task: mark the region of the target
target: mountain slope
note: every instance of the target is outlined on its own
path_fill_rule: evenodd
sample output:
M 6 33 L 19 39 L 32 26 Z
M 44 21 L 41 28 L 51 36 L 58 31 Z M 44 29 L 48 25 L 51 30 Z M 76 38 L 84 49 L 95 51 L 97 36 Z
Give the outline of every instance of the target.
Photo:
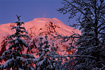
M 28 32 L 28 34 L 31 38 L 31 40 L 27 40 L 27 43 L 31 46 L 33 54 L 34 53 L 38 52 L 37 51 L 36 49 L 40 41 L 39 39 L 40 37 L 44 37 L 46 34 L 48 37 L 49 44 L 51 47 L 53 43 L 54 45 L 54 47 L 55 45 L 58 51 L 56 52 L 62 55 L 66 52 L 66 50 L 69 45 L 69 44 L 71 41 L 69 38 L 69 36 L 73 34 L 74 33 L 80 34 L 80 31 L 77 29 L 75 29 L 66 25 L 62 22 L 59 20 L 55 18 L 52 19 L 48 18 L 35 18 L 34 20 L 27 22 L 23 25 L 26 29 Z M 4 46 L 4 42 L 6 42 L 9 40 L 5 40 L 5 37 L 14 33 L 14 30 L 11 30 L 11 27 L 15 25 L 15 23 L 7 23 L 9 24 L 4 24 L 0 25 L 0 42 L 2 45 L 0 46 L 3 48 L 2 46 L 3 44 Z M 22 51 L 25 53 L 28 51 L 26 50 Z M 6 46 L 8 44 L 6 43 L 5 43 Z M 62 53 L 59 51 L 63 51 Z M 64 40 L 69 39 L 66 41 Z M 8 47 L 5 48 L 8 49 Z M 0 49 L 1 51 L 3 50 L 1 49 Z M 35 57 L 35 54 L 34 55 Z
M 51 19 L 50 18 L 36 18 L 36 19 L 34 19 L 33 21 L 27 22 L 25 23 L 25 25 L 24 25 L 26 27 L 26 29 L 30 29 L 31 27 L 34 27 L 34 29 L 36 29 L 36 31 L 41 31 L 41 28 L 42 30 L 45 30 L 47 26 L 51 28 L 51 25 L 52 25 L 53 27 L 52 27 L 52 30 L 53 30 L 53 27 L 54 27 L 58 34 L 62 34 L 62 35 L 69 35 L 72 34 L 73 32 L 80 33 L 80 31 L 71 27 L 70 27 L 66 25 L 63 23 L 61 21 L 55 18 Z M 39 32 L 36 32 L 39 33 Z M 51 23 L 53 23 L 51 24 Z M 72 32 L 72 31 L 74 31 Z M 42 28 L 43 28 L 43 29 Z

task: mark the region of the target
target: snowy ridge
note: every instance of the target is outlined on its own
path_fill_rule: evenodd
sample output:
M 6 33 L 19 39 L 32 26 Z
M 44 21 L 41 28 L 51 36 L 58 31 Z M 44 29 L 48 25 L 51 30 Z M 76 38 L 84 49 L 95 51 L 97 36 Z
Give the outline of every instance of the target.
M 40 28 L 41 28 L 45 29 L 45 25 L 49 25 L 51 21 L 54 25 L 58 26 L 56 29 L 57 33 L 59 34 L 66 35 L 64 36 L 69 35 L 70 35 L 74 32 L 79 33 L 80 35 L 80 31 L 77 29 L 75 29 L 66 25 L 62 22 L 59 20 L 55 18 L 52 19 L 48 18 L 35 18 L 35 19 L 29 22 L 27 22 L 23 25 L 27 28 L 25 29 L 31 29 L 29 28 L 34 27 L 34 29 L 37 29 L 35 30 L 39 32 Z

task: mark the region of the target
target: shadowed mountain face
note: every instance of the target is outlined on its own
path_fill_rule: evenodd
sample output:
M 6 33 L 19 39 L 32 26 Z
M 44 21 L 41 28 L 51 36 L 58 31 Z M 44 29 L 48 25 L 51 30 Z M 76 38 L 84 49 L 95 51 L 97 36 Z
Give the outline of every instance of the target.
M 60 55 L 64 55 L 66 52 L 67 47 L 68 49 L 69 43 L 71 43 L 72 42 L 70 38 L 71 35 L 75 33 L 80 34 L 81 32 L 77 29 L 75 29 L 66 25 L 62 22 L 59 20 L 55 18 L 52 19 L 48 18 L 35 18 L 34 20 L 27 22 L 21 26 L 24 26 L 25 27 L 27 32 L 31 39 L 29 40 L 30 39 L 25 39 L 29 45 L 32 49 L 31 53 L 32 52 L 34 53 L 32 53 L 35 57 L 36 55 L 37 50 L 36 48 L 40 45 L 38 45 L 40 41 L 40 37 L 43 37 L 43 40 L 46 40 L 44 39 L 45 37 L 43 36 L 47 35 L 48 37 L 48 39 L 50 47 L 55 46 L 57 49 L 57 53 L 62 54 Z M 11 27 L 17 25 L 14 23 L 7 23 L 9 24 L 4 24 L 0 25 L 0 48 L 1 46 L 0 52 L 0 56 L 1 54 L 4 50 L 8 49 L 8 45 L 9 46 L 7 43 L 8 39 L 7 40 L 7 36 L 12 34 L 15 33 L 15 30 L 11 30 Z M 27 49 L 25 49 L 27 48 L 23 49 L 23 53 L 27 53 Z M 71 52 L 67 52 L 67 54 L 72 54 L 72 50 Z

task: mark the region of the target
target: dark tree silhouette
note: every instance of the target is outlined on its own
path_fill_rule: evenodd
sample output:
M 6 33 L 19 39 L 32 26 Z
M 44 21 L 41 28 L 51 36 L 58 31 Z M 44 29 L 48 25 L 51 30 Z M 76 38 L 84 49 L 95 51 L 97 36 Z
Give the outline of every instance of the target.
M 20 16 L 17 16 L 18 20 L 16 23 L 18 25 L 11 28 L 16 30 L 15 34 L 9 36 L 8 38 L 12 39 L 7 43 L 11 43 L 11 44 L 8 49 L 9 50 L 7 50 L 3 52 L 1 57 L 0 58 L 1 60 L 5 59 L 7 61 L 2 65 L 0 65 L 0 69 L 2 70 L 6 69 L 19 70 L 30 70 L 33 68 L 28 65 L 32 63 L 32 59 L 35 58 L 33 55 L 27 54 L 23 54 L 22 51 L 23 51 L 22 48 L 27 47 L 28 49 L 29 51 L 30 49 L 30 48 L 27 43 L 26 45 L 26 41 L 25 43 L 24 39 L 21 38 L 24 37 L 28 37 L 29 39 L 29 36 L 24 33 L 27 33 L 24 27 L 21 27 L 22 24 L 24 24 L 24 22 L 20 22 Z
M 34 69 L 39 70 L 62 70 L 62 62 L 64 61 L 60 60 L 61 56 L 58 54 L 56 54 L 57 48 L 56 50 L 56 46 L 55 48 L 53 43 L 52 46 L 48 45 L 49 41 L 48 43 L 47 36 L 45 36 L 45 40 L 46 41 L 42 42 L 43 38 L 41 36 L 40 40 L 39 47 L 37 47 L 38 52 L 37 52 L 36 56 L 37 55 L 40 57 L 33 59 L 34 64 L 35 62 L 36 68 Z
M 79 55 L 75 57 L 74 69 L 77 70 L 96 70 L 103 69 L 101 70 L 105 69 L 105 62 L 104 64 L 105 60 L 104 61 L 105 57 L 105 44 L 104 46 L 105 42 L 105 0 L 74 0 L 68 1 L 70 0 L 64 0 L 63 5 L 64 3 L 64 7 L 57 10 L 60 12 L 64 14 L 65 14 L 69 13 L 70 17 L 69 17 L 70 19 L 78 15 L 79 15 L 77 19 L 80 24 L 81 35 L 77 43 L 77 50 L 75 54 L 75 55 Z

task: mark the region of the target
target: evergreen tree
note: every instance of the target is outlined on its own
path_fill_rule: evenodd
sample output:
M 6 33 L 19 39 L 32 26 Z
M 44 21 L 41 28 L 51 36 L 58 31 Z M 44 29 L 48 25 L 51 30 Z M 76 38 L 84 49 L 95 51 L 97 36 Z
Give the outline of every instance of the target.
M 22 51 L 24 50 L 21 50 L 25 47 L 29 48 L 27 49 L 30 50 L 30 48 L 27 43 L 26 45 L 26 41 L 25 43 L 24 39 L 21 38 L 24 37 L 28 37 L 29 39 L 29 36 L 25 34 L 27 33 L 24 27 L 21 27 L 22 23 L 23 24 L 25 23 L 20 21 L 20 16 L 17 16 L 18 20 L 16 23 L 17 26 L 12 27 L 12 29 L 15 29 L 16 30 L 15 34 L 9 36 L 8 38 L 12 39 L 7 43 L 10 43 L 11 44 L 8 49 L 9 50 L 7 50 L 3 52 L 1 57 L 0 58 L 1 60 L 5 59 L 7 61 L 2 65 L 0 65 L 0 69 L 2 70 L 7 69 L 11 70 L 9 69 L 16 70 L 32 70 L 32 68 L 33 67 L 27 66 L 32 63 L 32 59 L 35 58 L 33 55 L 27 54 L 23 54 Z
M 33 59 L 33 63 L 34 62 L 36 66 L 35 70 L 63 70 L 63 65 L 62 64 L 63 60 L 62 60 L 60 55 L 58 54 L 56 54 L 57 48 L 56 50 L 56 46 L 55 48 L 53 43 L 52 46 L 48 45 L 49 41 L 48 43 L 47 36 L 45 36 L 45 40 L 46 39 L 43 43 L 42 41 L 43 39 L 41 36 L 40 40 L 39 47 L 37 47 L 38 52 L 37 52 L 36 56 L 37 55 L 40 57 Z
M 79 15 L 79 17 L 78 20 L 80 24 L 81 35 L 78 41 L 77 42 L 77 50 L 75 54 L 75 55 L 79 55 L 75 57 L 74 69 L 77 70 L 90 70 L 88 69 L 92 70 L 92 69 L 94 70 L 105 69 L 105 65 L 104 61 L 105 63 L 104 57 L 105 59 L 105 45 L 104 47 L 105 41 L 104 42 L 105 38 L 105 11 L 104 13 L 105 9 L 105 0 L 75 0 L 67 1 L 69 0 L 64 0 L 64 7 L 59 9 L 58 11 L 59 11 L 64 14 L 70 13 L 70 17 L 68 18 L 73 18 L 74 16 Z M 78 14 L 82 14 L 80 15 Z

